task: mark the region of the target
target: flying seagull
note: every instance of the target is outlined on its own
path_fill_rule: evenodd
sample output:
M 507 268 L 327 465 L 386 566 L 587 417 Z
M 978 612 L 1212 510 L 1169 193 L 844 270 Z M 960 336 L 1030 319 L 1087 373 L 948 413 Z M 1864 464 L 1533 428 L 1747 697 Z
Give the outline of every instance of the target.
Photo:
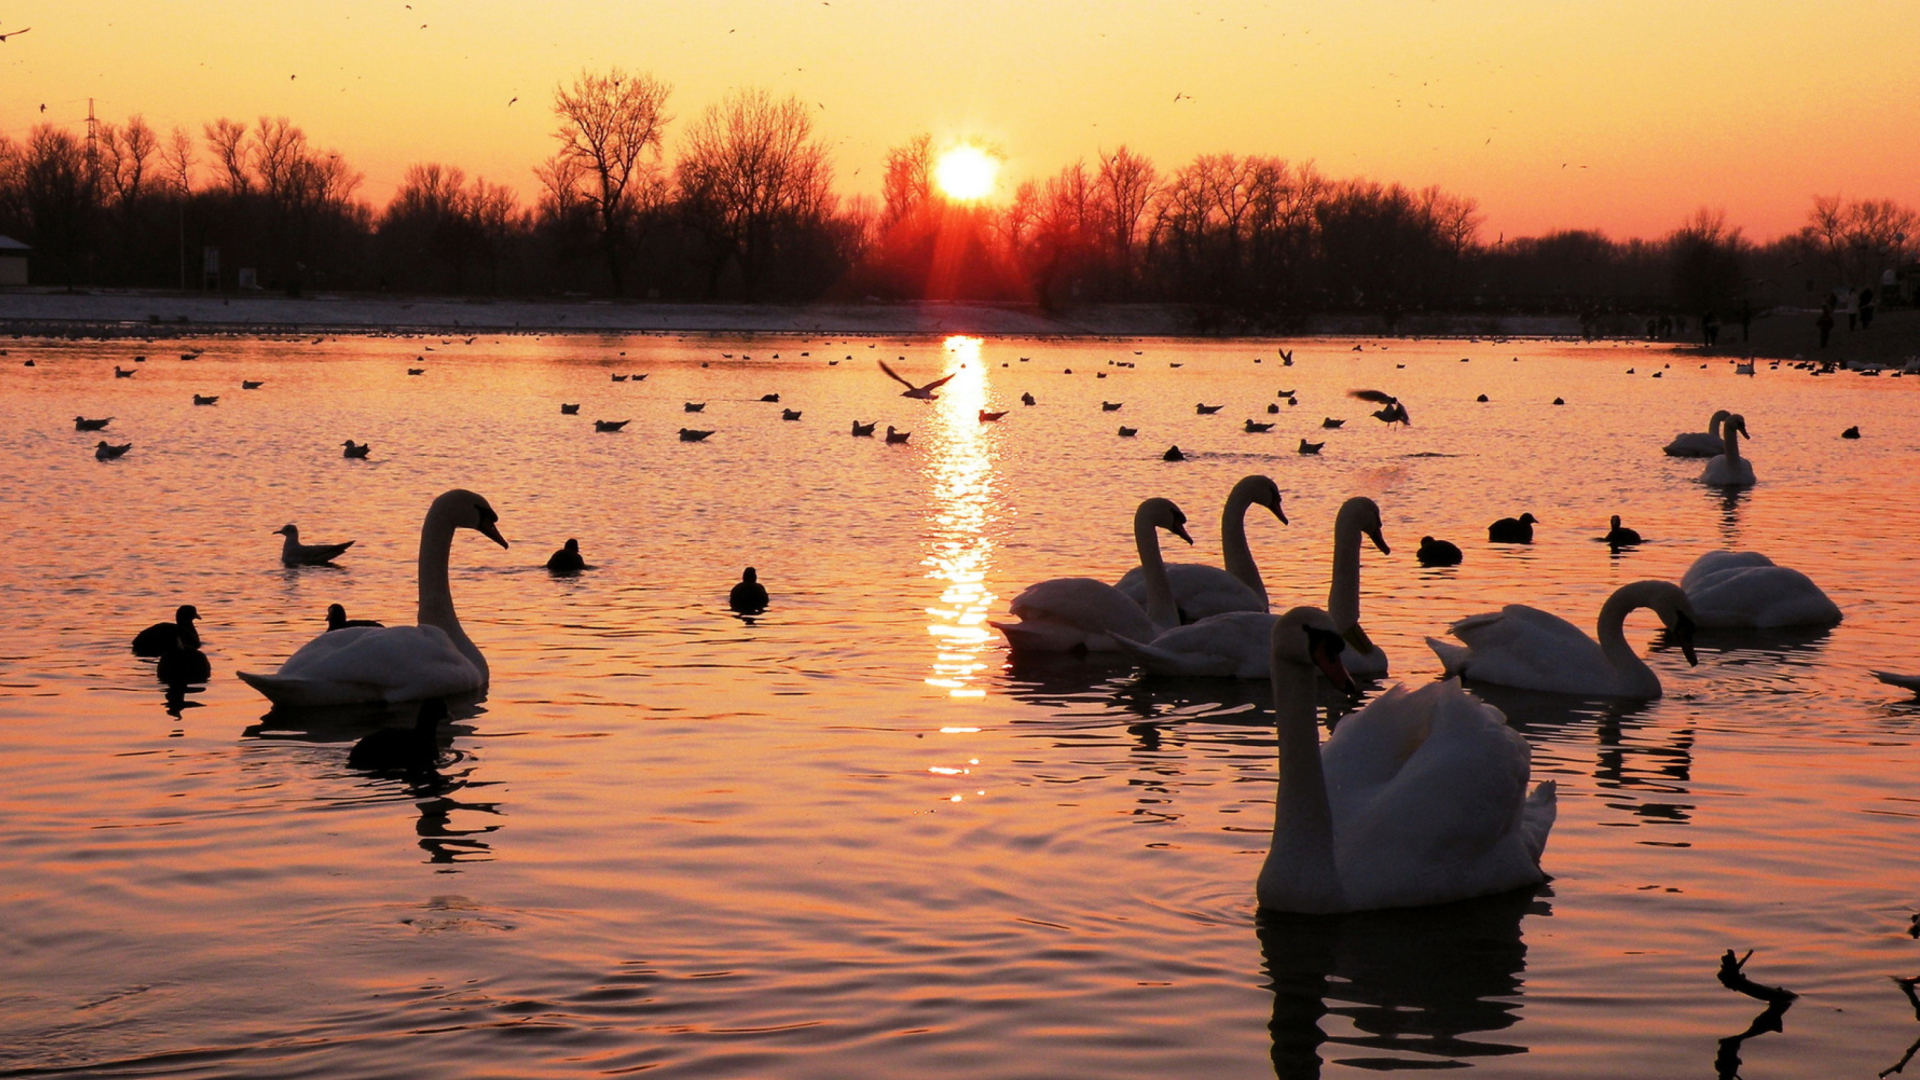
M 881 369 L 891 378 L 908 388 L 900 396 L 929 401 L 936 400 L 938 395 L 932 392 L 956 376 L 956 371 L 923 386 L 917 386 L 895 372 L 881 359 L 878 363 Z
M 1380 404 L 1385 406 L 1371 415 L 1390 425 L 1396 423 L 1411 426 L 1411 421 L 1405 406 L 1396 398 L 1378 390 L 1354 390 L 1349 392 L 1350 397 Z

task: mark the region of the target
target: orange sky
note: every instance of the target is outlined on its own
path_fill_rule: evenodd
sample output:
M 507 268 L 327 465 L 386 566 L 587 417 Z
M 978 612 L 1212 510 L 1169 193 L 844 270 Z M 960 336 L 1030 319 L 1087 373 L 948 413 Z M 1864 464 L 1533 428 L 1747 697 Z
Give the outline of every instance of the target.
M 366 173 L 365 197 L 383 202 L 409 162 L 443 160 L 531 192 L 530 166 L 551 152 L 551 90 L 584 66 L 648 70 L 672 84 L 676 131 L 734 86 L 757 86 L 812 102 L 844 190 L 874 192 L 883 152 L 917 130 L 987 139 L 1005 151 L 1013 182 L 1124 142 L 1169 168 L 1200 152 L 1227 150 L 1316 160 L 1325 172 L 1440 185 L 1481 200 L 1488 240 L 1560 227 L 1598 227 L 1618 236 L 1663 234 L 1699 204 L 1719 206 L 1761 240 L 1798 227 L 1814 193 L 1920 201 L 1920 3 L 1904 0 L 1815 3 L 1502 0 L 1353 0 L 1340 4 L 1246 0 L 974 0 L 571 0 L 548 4 L 469 0 L 346 2 L 13 0 L 0 15 L 0 31 L 34 28 L 0 45 L 0 130 L 17 138 L 41 118 L 79 127 L 91 96 L 111 120 L 139 110 L 156 126 L 284 114 Z

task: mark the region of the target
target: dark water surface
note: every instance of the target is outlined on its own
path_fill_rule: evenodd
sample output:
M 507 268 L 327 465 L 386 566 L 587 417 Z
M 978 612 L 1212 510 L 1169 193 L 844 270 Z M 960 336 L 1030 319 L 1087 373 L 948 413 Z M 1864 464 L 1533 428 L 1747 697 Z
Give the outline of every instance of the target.
M 1292 368 L 1271 344 L 481 336 L 477 339 L 214 340 L 190 363 L 171 345 L 11 342 L 0 370 L 4 616 L 0 627 L 0 1076 L 63 1070 L 118 1076 L 1254 1077 L 1464 1065 L 1488 1076 L 1707 1076 L 1762 1006 L 1715 983 L 1721 951 L 1755 949 L 1748 974 L 1802 994 L 1777 1032 L 1735 1046 L 1746 1076 L 1867 1075 L 1896 1063 L 1920 1028 L 1891 975 L 1920 974 L 1920 948 L 1904 934 L 1916 892 L 1920 708 L 1865 669 L 1920 670 L 1918 380 L 1731 369 L 1636 346 L 1474 342 L 1298 343 Z M 1114 578 L 1133 564 L 1129 515 L 1143 496 L 1171 496 L 1195 519 L 1195 558 L 1218 560 L 1217 507 L 1236 478 L 1259 471 L 1279 481 L 1292 527 L 1253 518 L 1250 533 L 1277 607 L 1325 600 L 1333 509 L 1354 493 L 1380 501 L 1393 556 L 1364 555 L 1364 621 L 1402 680 L 1438 673 L 1421 640 L 1460 616 L 1523 600 L 1587 625 L 1618 583 L 1679 574 L 1713 547 L 1759 550 L 1813 574 L 1848 615 L 1832 633 L 1705 638 L 1697 669 L 1663 646 L 1648 654 L 1669 695 L 1646 706 L 1489 693 L 1535 746 L 1534 776 L 1560 781 L 1560 813 L 1538 895 L 1337 920 L 1255 920 L 1252 886 L 1271 831 L 1274 743 L 1262 684 L 1137 681 L 1128 669 L 1069 663 L 1014 667 L 984 619 L 1029 581 L 1072 573 Z M 450 753 L 430 775 L 378 776 L 347 768 L 351 742 L 400 714 L 276 717 L 233 671 L 270 669 L 318 630 L 332 601 L 356 616 L 411 622 L 418 523 L 433 495 L 458 485 L 490 498 L 512 551 L 463 532 L 453 550 L 453 595 L 494 676 L 485 705 L 458 713 Z M 1721 406 L 1746 414 L 1760 485 L 1726 497 L 1658 448 Z M 126 642 L 181 602 L 198 605 L 214 679 L 173 705 Z M 336 569 L 282 570 L 274 529 L 292 520 L 310 541 L 358 539 Z M 771 613 L 749 625 L 725 611 L 727 589 L 750 563 L 775 596 Z M 1388 431 L 1343 391 L 1368 385 L 1402 397 L 1416 426 Z M 1485 523 L 1529 509 L 1544 522 L 1532 548 L 1489 548 Z M 966 363 L 936 404 L 900 399 L 875 356 L 921 382 Z M 129 457 L 98 464 L 74 414 L 108 416 Z M 1425 571 L 1411 558 L 1422 533 L 1460 542 L 1464 566 Z M 555 581 L 540 566 L 570 536 L 597 570 Z M 1614 512 L 1650 541 L 1616 557 L 1595 541 Z M 848 437 L 854 419 L 913 430 L 905 447 Z M 1326 416 L 1349 418 L 1318 459 L 1293 453 Z M 372 443 L 370 461 L 342 460 L 346 438 Z M 681 425 L 717 429 L 705 444 L 676 441 Z M 594 434 L 592 419 L 633 419 L 620 435 Z M 1655 625 L 1643 612 L 1628 633 L 1645 648 Z

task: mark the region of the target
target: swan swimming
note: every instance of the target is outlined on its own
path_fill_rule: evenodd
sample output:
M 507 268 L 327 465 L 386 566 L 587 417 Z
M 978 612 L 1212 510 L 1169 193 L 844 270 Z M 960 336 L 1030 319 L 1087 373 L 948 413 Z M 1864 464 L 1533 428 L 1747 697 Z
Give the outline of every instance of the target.
M 1323 746 L 1313 706 L 1315 669 L 1344 691 L 1354 685 L 1342 663 L 1343 643 L 1326 612 L 1296 607 L 1275 621 L 1270 649 L 1279 774 L 1272 842 L 1256 884 L 1259 907 L 1270 911 L 1324 914 L 1441 904 L 1536 885 L 1546 879 L 1540 863 L 1556 813 L 1556 785 L 1550 779 L 1529 790 L 1531 748 L 1497 709 L 1472 697 L 1453 679 L 1411 690 L 1399 685 L 1343 720 Z
M 1145 642 L 1179 624 L 1179 616 L 1160 550 L 1157 529 L 1165 529 L 1191 544 L 1192 540 L 1185 527 L 1186 516 L 1172 501 L 1162 498 L 1150 498 L 1140 503 L 1134 515 L 1134 538 L 1145 574 L 1148 602 L 1144 609 L 1116 587 L 1088 577 L 1055 578 L 1031 585 L 1011 600 L 1010 611 L 1019 621 L 988 620 L 990 625 L 1002 632 L 1015 652 L 1113 652 L 1123 648 L 1113 638 L 1117 634 Z
M 486 499 L 470 491 L 455 488 L 434 499 L 423 521 L 418 558 L 418 626 L 329 630 L 302 646 L 272 675 L 237 673 L 278 707 L 332 706 L 464 695 L 485 689 L 490 681 L 487 662 L 461 626 L 451 598 L 447 566 L 456 529 L 473 529 L 506 549 L 509 545 L 497 529 L 497 515 Z
M 1720 431 L 1722 423 L 1731 413 L 1721 408 L 1713 413 L 1706 431 L 1681 433 L 1662 449 L 1667 456 L 1711 458 L 1722 453 L 1724 444 Z
M 1371 643 L 1360 623 L 1360 568 L 1361 540 L 1364 534 L 1382 555 L 1392 553 L 1383 536 L 1380 512 L 1375 500 L 1357 495 L 1345 501 L 1337 514 L 1334 529 L 1333 564 L 1327 610 L 1342 636 L 1353 648 L 1345 662 L 1349 674 L 1364 678 L 1379 678 L 1389 672 L 1388 658 L 1384 651 Z
M 1676 640 L 1690 665 L 1698 664 L 1692 642 L 1695 623 L 1692 604 L 1679 586 L 1667 581 L 1646 580 L 1620 586 L 1602 605 L 1597 624 L 1598 642 L 1562 618 L 1528 605 L 1508 605 L 1500 611 L 1472 616 L 1455 622 L 1448 631 L 1466 644 L 1458 646 L 1429 636 L 1426 641 L 1442 662 L 1446 675 L 1525 689 L 1568 694 L 1653 699 L 1663 696 L 1659 679 L 1624 639 L 1624 620 L 1631 611 L 1644 607 L 1654 611 Z
M 1219 519 L 1224 568 L 1194 563 L 1168 563 L 1165 568 L 1183 624 L 1230 611 L 1267 612 L 1270 600 L 1248 544 L 1245 519 L 1247 511 L 1256 504 L 1267 509 L 1284 525 L 1289 523 L 1278 487 L 1272 479 L 1263 475 L 1249 475 L 1238 481 L 1230 491 Z M 1114 586 L 1144 608 L 1148 601 L 1143 567 L 1135 566 Z
M 1732 414 L 1722 424 L 1723 452 L 1709 461 L 1700 478 L 1702 482 L 1712 485 L 1728 487 L 1752 486 L 1757 482 L 1751 461 L 1741 457 L 1738 447 L 1738 438 L 1744 436 L 1750 438 L 1742 415 Z
M 1797 570 L 1777 565 L 1761 553 L 1722 551 L 1709 552 L 1697 558 L 1683 576 L 1680 585 L 1693 605 L 1697 625 L 1705 627 L 1763 629 L 1810 626 L 1817 627 L 1838 625 L 1843 613 L 1808 576 Z

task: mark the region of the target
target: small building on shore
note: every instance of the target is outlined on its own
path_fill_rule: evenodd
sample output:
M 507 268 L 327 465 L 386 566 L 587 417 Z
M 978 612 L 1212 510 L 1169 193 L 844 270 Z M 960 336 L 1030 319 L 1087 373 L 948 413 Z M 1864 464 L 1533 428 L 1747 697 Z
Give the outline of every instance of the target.
M 28 257 L 32 247 L 9 237 L 0 235 L 0 286 L 28 285 Z

